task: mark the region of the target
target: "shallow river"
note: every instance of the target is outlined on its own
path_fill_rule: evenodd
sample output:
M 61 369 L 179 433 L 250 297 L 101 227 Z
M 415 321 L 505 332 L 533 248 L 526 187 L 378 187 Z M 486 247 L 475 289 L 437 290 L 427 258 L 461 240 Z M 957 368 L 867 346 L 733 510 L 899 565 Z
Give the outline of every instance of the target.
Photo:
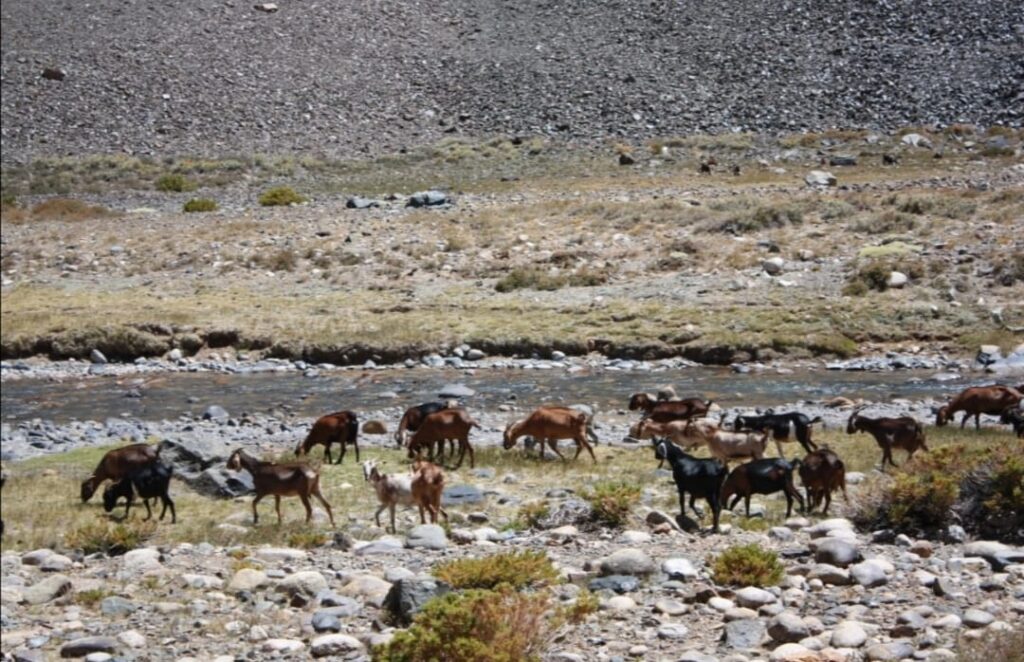
M 801 369 L 789 374 L 763 373 L 737 374 L 725 368 L 690 368 L 650 372 L 601 369 L 570 372 L 564 369 L 481 369 L 471 372 L 448 369 L 396 369 L 391 370 L 327 372 L 310 379 L 297 372 L 231 375 L 207 373 L 177 373 L 64 381 L 24 380 L 6 383 L 2 390 L 2 417 L 6 423 L 41 417 L 61 424 L 71 419 L 102 420 L 110 416 L 129 416 L 145 420 L 174 419 L 183 414 L 198 413 L 211 404 L 221 405 L 234 416 L 243 412 L 263 412 L 286 404 L 298 415 L 310 416 L 340 409 L 366 410 L 408 405 L 435 399 L 445 384 L 462 383 L 477 392 L 463 401 L 470 407 L 490 409 L 514 397 L 522 408 L 548 402 L 596 404 L 600 410 L 624 408 L 629 394 L 638 390 L 654 391 L 667 384 L 673 385 L 680 397 L 699 394 L 726 406 L 765 406 L 842 396 L 883 402 L 898 397 L 916 399 L 945 396 L 970 384 L 991 382 L 982 375 L 943 383 L 928 380 L 936 371 L 852 372 Z

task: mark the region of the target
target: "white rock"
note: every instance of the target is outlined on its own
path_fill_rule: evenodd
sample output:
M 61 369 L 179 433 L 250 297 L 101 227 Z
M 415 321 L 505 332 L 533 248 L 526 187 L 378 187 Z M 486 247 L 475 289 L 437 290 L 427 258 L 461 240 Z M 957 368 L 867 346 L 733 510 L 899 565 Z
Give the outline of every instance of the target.
M 262 648 L 264 651 L 277 652 L 295 652 L 304 648 L 305 644 L 299 640 L 279 638 L 274 638 L 263 641 Z
M 867 640 L 867 634 L 864 629 L 859 623 L 852 621 L 842 621 L 833 631 L 830 640 L 830 645 L 837 648 L 860 648 Z
M 898 271 L 891 271 L 888 277 L 887 283 L 888 287 L 896 289 L 904 287 L 908 283 L 909 279 L 907 275 Z
M 328 634 L 312 639 L 310 646 L 312 657 L 322 657 L 338 655 L 343 656 L 358 652 L 363 652 L 365 649 L 364 645 L 357 639 L 351 636 L 340 634 Z
M 253 554 L 256 558 L 268 561 L 293 561 L 304 560 L 308 555 L 304 550 L 288 548 L 263 547 L 255 550 Z
M 808 186 L 835 186 L 837 183 L 837 179 L 831 172 L 816 170 L 811 170 L 805 177 L 805 181 Z
M 748 586 L 736 591 L 735 596 L 737 602 L 742 606 L 756 609 L 762 606 L 776 602 L 776 596 L 766 590 L 752 586 Z

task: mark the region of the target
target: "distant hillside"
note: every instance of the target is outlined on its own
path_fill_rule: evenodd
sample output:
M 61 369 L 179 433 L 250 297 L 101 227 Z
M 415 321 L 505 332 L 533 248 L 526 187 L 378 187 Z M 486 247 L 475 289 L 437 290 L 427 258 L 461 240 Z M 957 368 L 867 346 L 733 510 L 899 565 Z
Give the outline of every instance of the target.
M 787 130 L 963 122 L 1021 124 L 1024 109 L 1024 27 L 1019 0 L 911 1 L 896 0 L 792 1 L 470 0 L 342 2 L 279 0 L 276 13 L 259 12 L 250 2 L 152 3 L 135 0 L 95 0 L 85 3 L 6 0 L 2 6 L 2 145 L 5 163 L 41 155 L 129 150 L 135 153 L 213 154 L 312 151 L 335 155 L 388 151 L 441 139 L 444 135 L 549 134 L 575 139 L 626 138 L 736 129 Z M 64 81 L 43 79 L 47 67 L 63 69 Z

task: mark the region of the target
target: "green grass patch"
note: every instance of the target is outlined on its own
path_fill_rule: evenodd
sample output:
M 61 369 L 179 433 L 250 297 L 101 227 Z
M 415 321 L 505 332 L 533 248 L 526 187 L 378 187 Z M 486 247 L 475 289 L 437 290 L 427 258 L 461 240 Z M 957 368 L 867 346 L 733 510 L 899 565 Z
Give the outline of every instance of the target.
M 716 557 L 709 557 L 708 562 L 711 568 L 714 581 L 720 585 L 743 586 L 774 586 L 779 584 L 784 576 L 784 568 L 775 552 L 763 548 L 756 544 L 735 545 L 728 548 Z
M 306 202 L 306 198 L 300 195 L 290 187 L 282 186 L 269 189 L 260 195 L 258 200 L 260 205 L 265 206 L 287 206 Z
M 504 584 L 516 589 L 544 586 L 558 582 L 558 572 L 544 553 L 526 550 L 519 552 L 509 552 L 477 558 L 458 559 L 440 564 L 434 567 L 433 574 L 456 589 L 493 589 Z
M 180 174 L 167 174 L 158 178 L 154 184 L 155 190 L 163 192 L 187 192 L 197 189 L 196 183 Z
M 641 492 L 639 484 L 626 481 L 601 481 L 596 483 L 583 494 L 583 498 L 592 506 L 595 519 L 605 525 L 613 527 L 622 527 L 627 523 L 634 507 L 639 503 Z
M 215 200 L 207 198 L 193 198 L 184 203 L 183 208 L 183 212 L 188 213 L 202 213 L 215 211 L 218 209 L 218 205 Z

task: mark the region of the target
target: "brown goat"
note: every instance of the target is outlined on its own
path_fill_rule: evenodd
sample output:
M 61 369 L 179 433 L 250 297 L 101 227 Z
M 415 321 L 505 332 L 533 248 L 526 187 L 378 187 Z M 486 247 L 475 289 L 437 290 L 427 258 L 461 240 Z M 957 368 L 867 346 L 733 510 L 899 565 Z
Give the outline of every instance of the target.
M 92 475 L 82 483 L 80 495 L 83 503 L 88 501 L 102 483 L 106 480 L 120 480 L 133 471 L 140 469 L 157 460 L 159 456 L 159 446 L 145 444 L 134 444 L 109 451 L 102 457 Z
M 681 421 L 672 421 L 665 423 L 658 423 L 646 418 L 630 427 L 629 436 L 635 439 L 664 439 L 683 449 L 688 451 L 703 445 L 702 440 L 688 434 L 686 428 L 687 422 Z M 666 458 L 662 457 L 659 461 L 658 469 L 662 468 Z
M 282 496 L 298 496 L 306 509 L 306 523 L 310 522 L 312 518 L 310 496 L 315 496 L 325 508 L 332 526 L 334 526 L 333 514 L 329 504 L 320 492 L 319 481 L 319 472 L 305 463 L 293 463 L 277 464 L 258 460 L 239 449 L 234 451 L 227 461 L 227 468 L 234 471 L 246 470 L 251 474 L 256 494 L 252 503 L 254 523 L 258 523 L 257 503 L 267 495 L 274 495 L 279 526 L 282 521 L 280 504 Z
M 799 465 L 798 471 L 806 493 L 808 511 L 812 511 L 824 500 L 823 513 L 827 514 L 831 503 L 831 493 L 837 489 L 842 490 L 845 501 L 849 501 L 846 490 L 845 467 L 841 459 L 832 450 L 825 448 L 821 448 L 806 455 Z
M 786 517 L 791 516 L 793 499 L 798 501 L 802 512 L 805 508 L 804 500 L 793 484 L 793 465 L 782 458 L 771 458 L 767 459 L 757 459 L 732 469 L 722 486 L 721 499 L 722 504 L 732 511 L 742 497 L 744 501 L 746 516 L 750 517 L 750 495 L 755 494 L 770 494 L 782 491 L 787 501 Z M 735 497 L 730 505 L 728 502 L 730 497 Z
M 346 452 L 347 444 L 351 443 L 355 447 L 356 460 L 359 461 L 358 435 L 359 427 L 356 414 L 351 411 L 340 411 L 322 416 L 316 420 L 307 436 L 297 447 L 295 451 L 296 456 L 301 456 L 309 453 L 314 446 L 322 444 L 325 448 L 325 458 L 327 463 L 331 465 L 331 444 L 340 443 L 341 449 L 337 464 L 341 464 Z
M 982 387 L 969 387 L 954 397 L 945 405 L 939 408 L 936 414 L 936 425 L 940 427 L 954 419 L 956 413 L 960 411 L 965 412 L 961 424 L 961 430 L 965 427 L 967 420 L 973 415 L 975 419 L 976 429 L 980 429 L 980 415 L 985 414 L 998 416 L 1009 407 L 1017 406 L 1024 397 L 1020 391 L 1011 387 L 1002 385 L 994 385 Z
M 416 457 L 426 449 L 430 458 L 434 459 L 434 445 L 441 441 L 439 454 L 443 455 L 443 442 L 447 439 L 453 439 L 457 441 L 459 446 L 459 454 L 455 469 L 460 467 L 468 450 L 471 466 L 475 468 L 475 459 L 473 449 L 469 442 L 469 433 L 472 428 L 480 428 L 479 424 L 471 418 L 466 410 L 461 408 L 439 410 L 427 415 L 409 441 L 408 453 L 410 458 Z
M 429 513 L 431 523 L 436 523 L 439 512 L 447 522 L 448 516 L 441 506 L 441 502 L 445 479 L 442 469 L 436 465 L 420 458 L 412 466 L 413 476 L 411 487 L 412 498 L 418 505 L 421 519 L 421 523 L 425 523 L 424 511 Z
M 874 419 L 859 415 L 859 409 L 853 412 L 848 420 L 847 433 L 867 432 L 871 434 L 883 451 L 881 467 L 884 471 L 886 461 L 894 467 L 897 466 L 892 458 L 892 448 L 900 448 L 908 451 L 908 461 L 918 448 L 928 451 L 925 444 L 926 440 L 921 424 L 912 417 L 903 417 L 895 418 L 883 417 Z
M 555 406 L 541 406 L 525 419 L 507 426 L 503 435 L 503 448 L 507 450 L 514 446 L 519 437 L 529 435 L 538 440 L 540 444 L 541 457 L 543 460 L 545 444 L 550 445 L 551 449 L 565 462 L 565 458 L 557 448 L 556 441 L 560 439 L 572 439 L 578 444 L 574 460 L 578 458 L 584 448 L 589 452 L 595 463 L 596 457 L 586 435 L 588 421 L 585 413 L 571 408 Z
M 688 398 L 680 400 L 658 401 L 653 399 L 646 393 L 635 393 L 630 397 L 629 406 L 630 411 L 640 410 L 644 411 L 644 417 L 659 423 L 663 423 L 675 420 L 685 420 L 706 415 L 712 403 L 711 399 L 706 401 L 699 398 Z

